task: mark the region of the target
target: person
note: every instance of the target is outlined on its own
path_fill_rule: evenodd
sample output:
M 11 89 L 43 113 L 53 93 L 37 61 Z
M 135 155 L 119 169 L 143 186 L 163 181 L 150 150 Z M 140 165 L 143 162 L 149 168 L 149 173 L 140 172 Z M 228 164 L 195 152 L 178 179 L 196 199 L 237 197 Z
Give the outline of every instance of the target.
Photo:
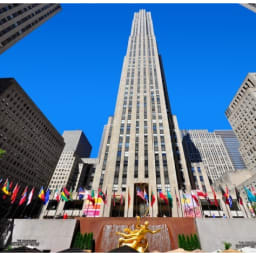
M 227 218 L 228 217 L 224 214 L 223 213 L 223 218 Z
M 214 215 L 213 213 L 212 218 L 216 218 L 215 213 Z

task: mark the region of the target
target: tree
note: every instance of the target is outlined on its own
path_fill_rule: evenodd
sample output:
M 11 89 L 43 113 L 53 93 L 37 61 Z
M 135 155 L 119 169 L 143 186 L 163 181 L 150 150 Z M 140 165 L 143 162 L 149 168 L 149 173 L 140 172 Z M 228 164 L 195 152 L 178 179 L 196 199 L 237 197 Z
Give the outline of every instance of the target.
M 194 239 L 196 247 L 195 249 L 201 249 L 200 243 L 198 238 L 196 234 L 194 234 Z
M 0 160 L 6 152 L 6 151 L 0 148 Z

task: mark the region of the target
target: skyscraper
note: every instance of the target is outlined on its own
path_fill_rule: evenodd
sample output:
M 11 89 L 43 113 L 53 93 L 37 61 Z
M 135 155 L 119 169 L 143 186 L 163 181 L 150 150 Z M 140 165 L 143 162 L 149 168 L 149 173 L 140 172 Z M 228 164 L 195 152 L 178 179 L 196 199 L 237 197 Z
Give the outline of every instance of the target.
M 0 4 L 0 54 L 2 53 L 14 44 L 54 15 L 61 10 L 60 4 Z
M 190 181 L 187 170 L 182 144 L 182 140 L 178 131 L 178 124 L 176 119 L 171 113 L 163 67 L 161 58 L 159 54 L 152 24 L 151 13 L 141 9 L 134 17 L 126 55 L 124 60 L 114 116 L 109 119 L 108 123 L 105 127 L 101 150 L 93 184 L 94 191 L 100 188 L 108 194 L 108 203 L 100 215 L 105 216 L 116 216 L 116 205 L 124 205 L 118 209 L 119 216 L 127 216 L 144 215 L 148 203 L 136 194 L 142 193 L 150 198 L 152 192 L 157 200 L 149 211 L 151 216 L 164 215 L 177 216 L 177 207 L 175 199 L 173 209 L 163 203 L 157 195 L 160 190 L 167 196 L 168 191 L 173 197 L 180 190 L 190 190 Z

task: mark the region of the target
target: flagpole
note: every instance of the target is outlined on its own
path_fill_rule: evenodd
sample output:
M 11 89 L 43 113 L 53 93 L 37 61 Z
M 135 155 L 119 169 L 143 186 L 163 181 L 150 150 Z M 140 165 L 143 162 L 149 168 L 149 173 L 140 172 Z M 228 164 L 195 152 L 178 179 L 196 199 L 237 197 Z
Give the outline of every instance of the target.
M 177 214 L 179 218 L 179 212 L 177 198 L 179 200 L 176 193 L 176 188 L 174 188 L 175 192 L 175 199 L 177 207 L 176 206 L 177 210 Z
M 192 193 L 189 194 L 191 194 L 191 198 L 193 207 L 194 213 L 195 218 L 197 218 L 194 205 L 194 200 L 192 196 Z
M 180 200 L 181 203 L 181 205 L 180 203 L 181 207 L 182 217 L 184 217 L 185 212 L 183 213 L 182 201 Z M 180 199 L 180 192 L 178 189 L 179 194 L 178 192 L 179 198 Z

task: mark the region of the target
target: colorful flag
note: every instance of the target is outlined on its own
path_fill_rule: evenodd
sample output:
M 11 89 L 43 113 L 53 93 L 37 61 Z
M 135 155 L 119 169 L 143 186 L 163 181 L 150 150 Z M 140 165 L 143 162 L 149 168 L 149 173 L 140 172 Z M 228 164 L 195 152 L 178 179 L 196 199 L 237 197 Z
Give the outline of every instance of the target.
M 6 195 L 10 196 L 11 194 L 11 192 L 9 190 L 9 183 L 8 178 L 7 178 L 2 188 L 3 193 Z
M 144 197 L 146 201 L 147 205 L 148 205 L 148 203 L 149 199 L 145 189 L 144 190 Z
M 91 202 L 92 202 L 93 206 L 95 204 L 95 200 L 94 195 L 95 197 L 94 192 L 94 190 L 93 190 L 90 192 L 92 193 L 87 195 L 87 199 Z
M 64 192 L 63 190 L 61 193 L 61 199 L 65 201 L 65 202 L 69 201 L 69 200 L 65 193 Z
M 48 203 L 50 194 L 50 190 L 49 189 L 46 191 L 44 204 L 45 205 Z
M 167 197 L 163 194 L 161 190 L 159 192 L 159 197 L 164 200 L 166 205 L 168 205 L 168 201 Z
M 29 194 L 27 203 L 27 207 L 31 202 L 33 197 L 34 191 L 34 187 L 33 187 Z
M 152 207 L 156 200 L 155 196 L 152 190 L 151 195 L 151 207 Z
M 54 199 L 58 202 L 60 201 L 60 195 L 58 191 L 58 190 L 57 188 L 54 195 Z
M 82 200 L 84 198 L 85 194 L 85 193 L 84 189 L 80 187 L 78 191 L 79 200 Z
M 28 187 L 26 186 L 21 196 L 21 198 L 19 202 L 19 206 L 23 204 L 26 200 L 27 192 Z
M 248 200 L 251 202 L 256 202 L 256 196 L 254 196 L 250 190 L 248 188 L 244 187 L 245 190 L 247 194 Z
M 11 204 L 13 204 L 15 202 L 19 189 L 18 183 L 17 183 L 14 188 L 11 196 Z
M 196 195 L 191 191 L 191 196 L 193 201 L 194 200 L 196 204 L 196 206 L 199 206 L 199 201 Z
M 256 192 L 252 184 L 251 186 L 251 190 L 254 196 L 255 195 L 256 197 Z
M 142 199 L 145 200 L 144 195 L 144 194 L 140 189 L 140 188 L 135 189 L 137 190 L 137 191 L 136 195 Z
M 216 194 L 212 186 L 211 187 L 213 193 L 215 206 L 218 207 L 219 206 Z
M 68 199 L 69 199 L 70 194 L 68 190 L 67 190 L 65 186 L 63 189 L 63 191 Z
M 223 199 L 223 201 L 226 203 L 224 204 L 229 204 L 228 198 L 226 193 L 222 187 L 221 186 L 220 184 L 219 187 L 221 191 Z
M 105 205 L 106 201 L 106 197 L 102 190 L 99 188 L 98 191 L 98 197 L 102 199 Z
M 207 196 L 207 193 L 205 193 L 199 190 L 197 190 L 197 195 L 198 197 L 202 197 L 207 198 L 208 194 Z
M 128 187 L 128 209 L 130 207 L 130 203 L 131 199 L 129 189 Z
M 167 191 L 167 194 L 169 205 L 172 209 L 173 207 L 173 199 L 169 191 Z
M 242 204 L 243 206 L 243 201 L 240 195 L 240 193 L 237 188 L 236 186 L 235 189 L 237 200 L 241 206 Z
M 42 186 L 39 193 L 38 197 L 43 201 L 45 201 L 45 198 L 43 186 Z
M 229 191 L 227 185 L 226 186 L 226 194 L 228 202 L 230 209 L 232 206 L 232 198 L 230 194 L 229 195 Z
M 69 192 L 69 200 L 73 200 L 73 191 L 72 186 Z

